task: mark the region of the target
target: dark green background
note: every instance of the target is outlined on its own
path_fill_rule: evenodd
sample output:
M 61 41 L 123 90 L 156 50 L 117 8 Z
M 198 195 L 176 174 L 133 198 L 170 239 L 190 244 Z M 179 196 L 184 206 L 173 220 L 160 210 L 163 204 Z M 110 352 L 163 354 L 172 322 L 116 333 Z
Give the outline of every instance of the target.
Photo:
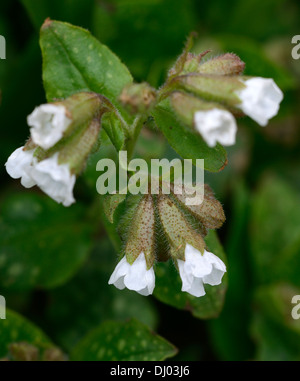
M 8 307 L 20 313 L 42 328 L 55 344 L 67 353 L 81 337 L 107 319 L 121 321 L 134 317 L 149 326 L 179 349 L 177 360 L 300 360 L 300 322 L 291 318 L 291 296 L 300 293 L 300 132 L 299 103 L 300 62 L 291 59 L 292 36 L 300 33 L 300 5 L 298 1 L 270 0 L 214 1 L 180 0 L 0 0 L 0 34 L 6 37 L 8 59 L 0 61 L 0 87 L 2 94 L 0 113 L 0 171 L 1 179 L 0 208 L 0 294 L 6 296 Z M 206 321 L 195 318 L 188 312 L 170 307 L 154 298 L 143 298 L 127 291 L 121 292 L 106 284 L 117 260 L 117 252 L 107 237 L 95 193 L 95 173 L 93 162 L 77 183 L 75 193 L 77 204 L 69 210 L 57 205 L 35 189 L 28 192 L 6 174 L 4 164 L 10 153 L 24 142 L 29 133 L 26 118 L 36 105 L 45 102 L 41 72 L 41 54 L 38 42 L 40 27 L 46 17 L 69 22 L 88 29 L 120 57 L 129 68 L 136 81 L 147 81 L 156 87 L 162 84 L 168 70 L 182 49 L 186 37 L 192 31 L 199 32 L 194 51 L 212 49 L 214 54 L 233 51 L 246 62 L 246 74 L 273 78 L 285 93 L 279 115 L 263 129 L 248 118 L 240 119 L 236 145 L 228 149 L 229 164 L 221 173 L 206 174 L 206 178 L 224 207 L 227 219 L 219 235 L 228 258 L 228 289 L 224 308 L 219 317 Z M 159 134 L 150 139 L 143 133 L 136 148 L 139 155 L 172 156 L 172 152 Z M 113 155 L 108 144 L 100 151 L 103 156 Z M 5 353 L 6 349 L 0 338 L 0 353 Z

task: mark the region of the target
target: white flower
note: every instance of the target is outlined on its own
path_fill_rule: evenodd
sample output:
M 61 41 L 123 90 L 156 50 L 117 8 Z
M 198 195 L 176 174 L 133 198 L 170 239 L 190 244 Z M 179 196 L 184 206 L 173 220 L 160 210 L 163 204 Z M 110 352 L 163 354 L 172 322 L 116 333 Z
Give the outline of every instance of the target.
M 268 78 L 255 77 L 242 82 L 246 85 L 246 87 L 236 92 L 242 103 L 236 106 L 241 109 L 245 114 L 249 116 L 259 124 L 262 126 L 266 126 L 270 118 L 274 117 L 278 113 L 279 105 L 283 98 L 283 94 L 272 78 Z
M 33 163 L 33 158 L 34 150 L 24 150 L 23 146 L 15 150 L 9 157 L 5 165 L 7 173 L 14 179 L 21 178 L 21 183 L 24 187 L 29 188 L 37 184 L 31 177 L 29 173 Z
M 148 271 L 147 267 L 144 253 L 140 253 L 140 254 L 131 266 L 127 261 L 125 255 L 117 265 L 109 280 L 108 284 L 114 284 L 117 288 L 121 290 L 127 287 L 128 289 L 136 291 L 140 294 L 146 296 L 152 294 L 155 286 L 155 276 L 154 271 L 152 266 Z
M 194 296 L 199 297 L 205 295 L 204 284 L 219 285 L 226 270 L 225 264 L 215 255 L 205 250 L 203 256 L 199 251 L 189 244 L 186 244 L 185 253 L 185 261 L 179 260 L 178 261 L 179 270 L 182 281 L 182 290 L 189 293 Z
M 65 107 L 61 105 L 49 104 L 44 104 L 35 108 L 33 112 L 29 115 L 27 119 L 28 125 L 32 127 L 30 130 L 32 138 L 34 143 L 47 150 L 48 149 L 56 144 L 63 136 L 63 134 L 72 121 L 66 114 L 67 111 Z
M 211 147 L 215 146 L 218 142 L 226 146 L 233 145 L 235 142 L 235 138 L 237 130 L 237 127 L 235 119 L 231 113 L 225 110 L 216 108 L 206 111 L 199 111 L 195 112 L 194 117 L 194 122 L 196 128 L 202 136 L 206 143 Z
M 53 199 L 59 203 L 61 203 L 65 206 L 69 206 L 75 202 L 73 195 L 73 188 L 76 180 L 76 176 L 71 174 L 68 164 L 58 164 L 58 152 L 51 157 L 47 159 L 35 163 L 30 169 L 29 173 L 31 177 L 36 183 L 40 188 L 44 192 Z

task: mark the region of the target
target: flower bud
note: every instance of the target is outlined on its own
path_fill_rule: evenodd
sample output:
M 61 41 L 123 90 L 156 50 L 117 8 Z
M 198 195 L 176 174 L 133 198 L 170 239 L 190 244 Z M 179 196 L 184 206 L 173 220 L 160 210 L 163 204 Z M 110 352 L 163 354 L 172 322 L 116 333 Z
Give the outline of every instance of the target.
M 149 112 L 154 105 L 156 100 L 156 90 L 147 83 L 144 82 L 140 84 L 135 84 L 137 83 L 127 85 L 123 90 L 119 98 L 124 107 L 132 114 L 143 113 Z
M 87 122 L 100 115 L 101 111 L 103 112 L 103 106 L 101 98 L 97 94 L 90 92 L 82 92 L 73 95 L 62 101 L 41 105 L 35 108 L 33 112 L 28 116 L 27 120 L 30 127 L 31 136 L 34 143 L 46 150 L 52 147 L 63 138 L 67 137 L 75 133 L 77 129 Z
M 195 205 L 191 205 L 186 203 L 186 198 L 191 196 L 187 191 L 187 186 L 182 187 L 182 195 L 178 192 L 172 187 L 174 197 L 181 203 L 182 207 L 186 208 L 199 222 L 203 227 L 203 232 L 206 229 L 216 229 L 221 227 L 225 221 L 225 215 L 221 203 L 215 198 L 213 193 L 210 187 L 206 184 L 204 184 L 204 197 L 202 203 Z
M 99 119 L 94 119 L 85 125 L 84 125 L 82 129 L 68 139 L 64 145 L 58 146 L 56 150 L 59 154 L 59 163 L 61 164 L 68 163 L 70 170 L 73 174 L 78 175 L 84 170 L 88 157 L 100 144 L 99 137 L 101 125 Z M 52 153 L 52 150 L 47 151 Z
M 187 53 L 185 57 L 185 61 L 183 64 L 183 68 L 180 74 L 184 74 L 195 73 L 197 72 L 203 57 L 211 51 L 209 50 L 207 50 L 197 55 L 189 52 L 190 53 Z
M 180 74 L 181 73 L 183 73 L 184 69 L 188 71 L 189 70 L 193 70 L 194 67 L 197 67 L 202 57 L 207 54 L 209 50 L 204 52 L 197 56 L 195 54 L 191 53 L 190 52 L 191 49 L 194 43 L 194 38 L 198 35 L 194 32 L 192 32 L 188 37 L 184 48 L 182 53 L 181 54 L 177 59 L 174 65 L 169 71 L 168 76 L 169 78 Z
M 200 74 L 191 74 L 179 76 L 173 79 L 173 85 L 178 88 L 189 92 L 202 99 L 203 100 L 211 102 L 217 102 L 228 108 L 228 107 L 233 108 L 239 104 L 240 100 L 236 92 L 245 88 L 245 86 L 238 76 L 231 77 L 231 76 L 201 74 Z
M 155 228 L 154 205 L 151 195 L 145 195 L 139 203 L 131 219 L 130 226 L 127 235 L 124 251 L 128 262 L 132 264 L 142 251 L 144 253 L 148 269 L 152 268 L 155 258 Z
M 232 53 L 226 53 L 212 58 L 206 61 L 202 62 L 204 56 L 211 52 L 211 50 L 207 50 L 198 54 L 191 53 L 186 51 L 186 48 L 180 57 L 179 57 L 174 66 L 169 72 L 169 77 L 193 73 L 197 73 L 217 75 L 238 75 L 242 74 L 245 68 L 245 63 L 236 55 Z
M 245 68 L 245 63 L 236 55 L 232 53 L 227 53 L 222 55 L 215 57 L 205 62 L 198 65 L 196 72 L 203 74 L 218 75 L 238 75 L 242 74 Z
M 201 228 L 194 228 L 183 213 L 172 199 L 166 195 L 159 195 L 157 200 L 158 212 L 164 234 L 165 234 L 170 247 L 170 254 L 173 258 L 178 259 L 185 260 L 185 245 L 188 243 L 194 247 L 202 253 L 204 252 L 205 247 L 205 243 L 201 234 Z

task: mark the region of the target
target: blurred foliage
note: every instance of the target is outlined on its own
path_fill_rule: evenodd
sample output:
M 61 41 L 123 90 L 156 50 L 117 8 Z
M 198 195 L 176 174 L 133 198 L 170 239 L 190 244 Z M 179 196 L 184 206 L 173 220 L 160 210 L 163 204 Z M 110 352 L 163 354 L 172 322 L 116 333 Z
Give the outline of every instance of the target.
M 209 314 L 215 295 L 196 302 L 168 284 L 177 274 L 172 264 L 157 266 L 157 289 L 154 297 L 145 298 L 128 291 L 119 291 L 106 283 L 116 263 L 119 245 L 113 225 L 106 219 L 95 191 L 96 175 L 95 164 L 100 157 L 113 157 L 117 155 L 104 132 L 102 149 L 91 158 L 86 171 L 76 186 L 76 205 L 68 209 L 59 206 L 35 189 L 28 192 L 7 175 L 2 164 L 0 173 L 2 184 L 0 199 L 0 294 L 5 295 L 9 309 L 6 320 L 0 320 L 0 357 L 10 359 L 66 359 L 124 359 L 123 340 L 128 341 L 126 359 L 162 359 L 175 355 L 174 344 L 180 352 L 173 358 L 180 360 L 300 360 L 299 321 L 291 318 L 292 296 L 300 294 L 300 174 L 299 170 L 300 126 L 299 114 L 300 88 L 300 62 L 291 59 L 291 37 L 299 33 L 300 5 L 296 0 L 197 1 L 191 0 L 0 0 L 0 34 L 5 36 L 7 44 L 7 61 L 0 61 L 0 86 L 2 97 L 0 109 L 1 139 L 0 161 L 3 165 L 10 153 L 28 138 L 27 116 L 35 106 L 47 100 L 42 83 L 42 65 L 38 31 L 47 17 L 86 28 L 126 64 L 136 81 L 147 81 L 154 86 L 161 85 L 168 69 L 181 51 L 187 35 L 193 30 L 199 33 L 193 51 L 212 49 L 211 56 L 229 51 L 238 54 L 246 63 L 246 74 L 273 77 L 286 95 L 279 113 L 265 129 L 246 118 L 240 119 L 236 146 L 227 149 L 228 165 L 220 173 L 206 173 L 206 179 L 224 205 L 227 221 L 219 233 L 220 245 L 214 233 L 208 237 L 208 246 L 227 254 L 228 270 L 228 291 L 219 299 Z M 177 155 L 152 124 L 152 128 L 142 130 L 135 153 L 171 158 Z M 123 141 L 114 122 L 108 120 L 105 128 L 109 137 L 116 136 L 115 146 L 121 148 Z M 173 344 L 150 332 L 149 327 Z M 114 346 L 108 344 L 108 331 Z M 213 291 L 222 293 L 222 286 Z M 118 207 L 115 213 L 122 213 L 122 208 Z
M 1 249 L 0 264 L 0 271 L 1 287 L 16 290 L 26 290 L 37 286 L 45 288 L 55 287 L 67 281 L 82 265 L 91 247 L 91 235 L 94 229 L 89 221 L 84 219 L 84 207 L 78 205 L 74 208 L 65 209 L 46 197 L 24 192 L 11 195 L 3 200 L 1 205 L 0 242 Z M 53 261 L 53 252 L 57 257 Z
M 3 358 L 8 354 L 9 350 L 10 343 L 27 342 L 36 347 L 40 349 L 50 348 L 53 345 L 46 335 L 38 328 L 16 313 L 8 310 L 6 312 L 6 319 L 3 321 L 1 321 L 1 346 L 0 357 Z
M 177 352 L 176 348 L 160 337 L 152 333 L 146 326 L 134 319 L 125 323 L 115 322 L 106 322 L 101 325 L 95 330 L 91 332 L 81 341 L 74 348 L 71 353 L 71 360 L 76 361 L 134 361 L 160 361 L 173 356 Z

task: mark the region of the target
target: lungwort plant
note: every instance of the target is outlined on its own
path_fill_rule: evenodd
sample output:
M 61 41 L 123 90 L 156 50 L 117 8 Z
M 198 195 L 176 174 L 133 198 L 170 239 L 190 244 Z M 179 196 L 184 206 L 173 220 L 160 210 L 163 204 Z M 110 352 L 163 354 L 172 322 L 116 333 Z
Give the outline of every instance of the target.
M 157 134 L 163 134 L 170 145 L 182 159 L 190 159 L 195 166 L 198 159 L 204 159 L 204 170 L 212 172 L 221 172 L 228 163 L 225 147 L 235 144 L 238 127 L 237 119 L 247 115 L 260 125 L 265 126 L 271 118 L 277 114 L 283 94 L 272 78 L 250 77 L 243 75 L 245 64 L 236 54 L 228 53 L 208 59 L 209 50 L 197 55 L 192 53 L 193 35 L 189 37 L 183 51 L 167 74 L 165 82 L 158 90 L 145 83 L 135 83 L 129 71 L 116 55 L 84 29 L 62 22 L 47 19 L 41 28 L 40 43 L 43 59 L 43 83 L 48 103 L 37 106 L 28 117 L 29 139 L 13 152 L 5 164 L 8 174 L 27 188 L 37 186 L 52 199 L 66 207 L 72 208 L 77 198 L 76 181 L 90 165 L 90 158 L 101 150 L 102 140 L 109 140 L 117 152 L 126 151 L 128 161 L 134 157 L 135 147 L 142 130 L 149 128 Z M 220 228 L 225 220 L 223 208 L 208 185 L 204 185 L 202 201 L 195 205 L 189 205 L 186 201 L 189 191 L 176 192 L 176 181 L 172 180 L 167 195 L 163 190 L 163 179 L 148 178 L 156 193 L 126 194 L 114 191 L 104 196 L 97 195 L 110 237 L 114 240 L 117 232 L 121 243 L 119 247 L 120 260 L 107 282 L 120 289 L 128 288 L 144 295 L 154 294 L 158 299 L 179 308 L 189 308 L 195 316 L 205 318 L 216 316 L 221 310 L 226 289 L 226 259 L 214 229 Z M 126 176 L 130 179 L 133 175 L 126 163 L 115 163 L 127 169 Z M 164 356 L 170 356 L 174 349 L 168 349 Z

